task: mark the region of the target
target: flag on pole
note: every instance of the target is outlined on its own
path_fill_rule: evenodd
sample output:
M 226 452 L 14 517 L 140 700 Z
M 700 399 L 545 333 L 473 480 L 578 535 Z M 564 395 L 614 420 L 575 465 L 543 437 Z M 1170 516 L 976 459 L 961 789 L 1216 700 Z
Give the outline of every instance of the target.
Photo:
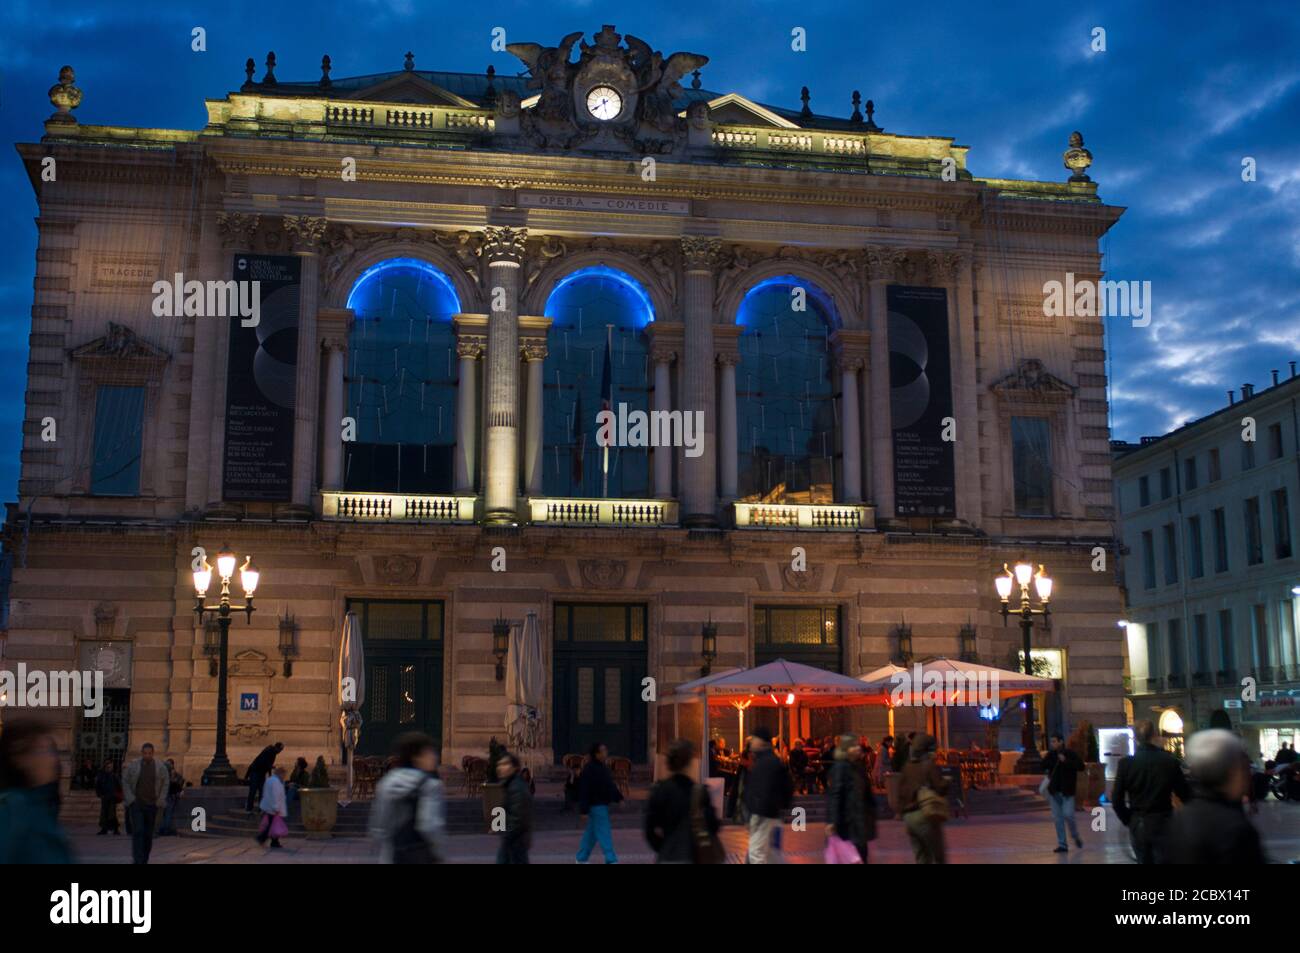
M 612 357 L 612 324 L 607 324 L 607 337 L 602 374 L 601 393 L 602 411 L 613 412 Z M 609 456 L 609 441 L 606 441 L 602 451 L 602 498 L 608 498 Z
M 582 424 L 583 416 L 581 402 L 581 383 L 576 387 L 577 395 L 574 411 L 572 441 L 572 478 L 575 492 L 580 492 L 583 483 L 584 467 L 585 435 Z

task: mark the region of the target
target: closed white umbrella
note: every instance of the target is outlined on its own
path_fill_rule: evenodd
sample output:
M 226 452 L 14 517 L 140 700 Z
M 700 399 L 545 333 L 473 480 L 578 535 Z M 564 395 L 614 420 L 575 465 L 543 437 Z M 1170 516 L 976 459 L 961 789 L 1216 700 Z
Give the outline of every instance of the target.
M 522 626 L 517 624 L 512 625 L 506 665 L 506 728 L 511 744 L 531 762 L 531 751 L 537 747 L 541 734 L 545 686 L 545 670 L 538 617 L 534 611 L 529 611 Z
M 342 628 L 342 641 L 340 651 L 339 690 L 340 718 L 344 748 L 347 753 L 348 769 L 348 787 L 345 804 L 352 801 L 354 777 L 354 753 L 358 743 L 362 724 L 361 709 L 365 701 L 365 666 L 360 623 L 355 612 L 349 611 L 345 616 Z

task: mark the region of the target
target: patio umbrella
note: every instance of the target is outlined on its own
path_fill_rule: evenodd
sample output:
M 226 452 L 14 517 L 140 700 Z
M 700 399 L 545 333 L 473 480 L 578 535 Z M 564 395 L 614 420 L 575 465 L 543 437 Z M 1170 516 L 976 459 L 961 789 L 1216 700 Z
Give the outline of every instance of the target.
M 358 744 L 362 723 L 361 709 L 365 701 L 365 666 L 360 623 L 355 612 L 348 611 L 343 621 L 340 653 L 339 686 L 340 722 L 348 766 L 348 788 L 345 803 L 351 803 L 354 783 L 354 752 Z
M 542 708 L 544 701 L 546 676 L 539 621 L 536 612 L 529 610 L 522 626 L 516 623 L 511 628 L 509 649 L 506 660 L 506 725 L 507 735 L 512 745 L 523 754 L 531 770 L 532 755 L 539 743 L 542 732 Z

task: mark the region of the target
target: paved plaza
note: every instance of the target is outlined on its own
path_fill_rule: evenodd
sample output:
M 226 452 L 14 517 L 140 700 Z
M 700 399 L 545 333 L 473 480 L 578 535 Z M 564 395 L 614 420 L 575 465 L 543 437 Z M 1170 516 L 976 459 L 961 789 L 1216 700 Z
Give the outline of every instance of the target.
M 1084 821 L 1090 816 L 1080 811 L 1078 819 L 1086 848 L 1054 855 L 1055 837 L 1049 816 L 1043 813 L 969 818 L 950 822 L 946 829 L 949 862 L 961 864 L 1132 864 L 1125 829 L 1108 809 L 1105 831 L 1090 831 Z M 299 836 L 286 837 L 281 851 L 257 845 L 251 837 L 193 836 L 156 838 L 151 861 L 156 864 L 260 863 L 270 864 L 333 863 L 365 863 L 374 860 L 373 846 L 367 839 L 356 837 L 314 840 Z M 1265 849 L 1272 862 L 1286 862 L 1300 857 L 1300 806 L 1267 801 L 1253 819 L 1265 840 Z M 71 829 L 79 862 L 96 864 L 129 863 L 131 846 L 128 836 L 99 836 L 82 826 Z M 532 863 L 573 863 L 581 831 L 545 831 L 535 836 L 531 855 Z M 880 823 L 878 839 L 871 844 L 871 863 L 912 863 L 912 855 L 902 823 L 889 819 Z M 821 863 L 825 828 L 818 823 L 805 832 L 784 831 L 785 860 L 792 863 Z M 494 835 L 465 834 L 450 837 L 449 860 L 458 863 L 492 863 L 498 841 Z M 654 858 L 637 828 L 614 830 L 615 847 L 623 863 L 651 863 Z M 738 826 L 723 828 L 729 863 L 743 863 L 745 836 Z M 597 848 L 592 863 L 602 860 Z

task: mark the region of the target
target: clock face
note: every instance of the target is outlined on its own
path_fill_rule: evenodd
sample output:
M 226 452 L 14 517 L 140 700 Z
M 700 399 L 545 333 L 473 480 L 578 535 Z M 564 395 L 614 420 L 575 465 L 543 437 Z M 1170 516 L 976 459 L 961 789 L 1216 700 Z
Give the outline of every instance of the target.
M 588 110 L 593 117 L 602 121 L 612 120 L 621 112 L 623 103 L 622 97 L 618 91 L 608 86 L 597 86 L 588 93 L 586 103 Z

